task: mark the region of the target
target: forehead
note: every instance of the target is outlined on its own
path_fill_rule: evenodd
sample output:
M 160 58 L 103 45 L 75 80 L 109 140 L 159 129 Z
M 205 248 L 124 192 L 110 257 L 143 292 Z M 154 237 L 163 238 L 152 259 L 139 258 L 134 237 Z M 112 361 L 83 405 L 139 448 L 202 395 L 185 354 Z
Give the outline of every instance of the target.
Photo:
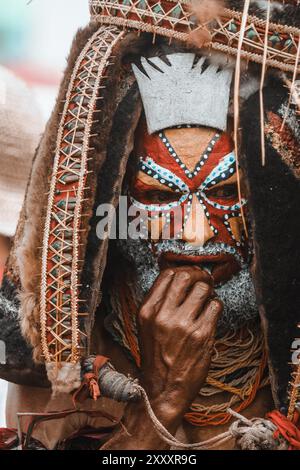
M 200 155 L 204 152 L 212 138 L 216 134 L 215 130 L 209 128 L 205 128 L 191 128 L 169 129 L 164 131 L 164 135 L 170 143 L 172 147 L 180 157 L 180 158 L 187 167 L 196 166 L 194 165 L 199 159 Z
M 180 128 L 168 129 L 156 134 L 149 135 L 146 128 L 146 124 L 142 121 L 136 134 L 135 145 L 135 153 L 137 158 L 144 160 L 149 157 L 156 163 L 162 167 L 170 170 L 185 180 L 189 179 L 187 174 L 202 169 L 198 173 L 199 178 L 204 177 L 216 167 L 224 157 L 232 151 L 234 146 L 230 135 L 226 133 L 219 133 L 215 129 L 202 127 Z M 139 173 L 138 178 L 147 176 Z

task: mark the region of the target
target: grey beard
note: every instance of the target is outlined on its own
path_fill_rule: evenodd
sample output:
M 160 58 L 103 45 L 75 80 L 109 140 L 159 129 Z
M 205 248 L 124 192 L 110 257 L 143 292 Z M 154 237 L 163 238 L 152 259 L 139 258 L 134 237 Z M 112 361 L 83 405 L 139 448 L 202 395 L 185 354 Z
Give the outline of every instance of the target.
M 222 243 L 208 243 L 203 247 L 194 248 L 186 243 L 174 240 L 165 240 L 155 244 L 156 252 L 154 255 L 149 242 L 141 239 L 136 240 L 128 239 L 117 241 L 119 249 L 125 258 L 134 265 L 136 272 L 136 282 L 135 289 L 138 305 L 141 305 L 145 296 L 151 288 L 155 280 L 161 272 L 158 263 L 158 256 L 165 252 L 170 252 L 194 256 L 197 255 L 210 255 L 223 253 L 230 253 L 237 259 L 241 266 L 241 270 L 226 283 L 215 287 L 215 291 L 218 297 L 223 301 L 224 309 L 218 323 L 217 333 L 222 335 L 224 331 L 232 330 L 236 330 L 253 320 L 258 319 L 258 311 L 253 283 L 250 272 L 249 265 L 243 262 L 240 256 L 234 248 Z

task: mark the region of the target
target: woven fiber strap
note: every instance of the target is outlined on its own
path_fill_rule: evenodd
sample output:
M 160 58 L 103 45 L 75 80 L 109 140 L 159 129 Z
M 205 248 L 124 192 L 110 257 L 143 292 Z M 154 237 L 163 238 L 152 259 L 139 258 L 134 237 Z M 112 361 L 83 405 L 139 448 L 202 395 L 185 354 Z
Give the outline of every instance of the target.
M 204 29 L 210 31 L 211 39 L 210 48 L 232 55 L 237 55 L 242 19 L 242 13 L 227 9 L 223 9 L 220 16 L 214 21 L 209 23 L 199 24 L 191 8 L 189 0 L 90 0 L 90 10 L 92 19 L 101 23 L 120 26 L 180 40 L 185 42 L 193 40 L 191 34 Z M 277 24 L 267 22 L 254 16 L 248 15 L 241 53 L 241 57 L 250 61 L 267 65 L 288 72 L 294 72 L 295 65 L 300 72 L 300 68 L 296 62 L 296 54 L 299 42 L 300 32 L 298 28 Z M 268 32 L 268 40 L 266 60 L 264 56 L 266 28 Z
M 49 379 L 53 382 L 61 369 L 60 383 L 68 382 L 68 374 L 73 376 L 71 380 L 70 391 L 80 385 L 80 367 L 78 363 L 82 347 L 85 343 L 85 336 L 80 319 L 86 314 L 80 313 L 79 284 L 83 253 L 82 244 L 82 221 L 85 215 L 83 211 L 86 190 L 89 184 L 88 164 L 93 117 L 96 104 L 105 87 L 106 74 L 110 65 L 109 61 L 114 47 L 124 35 L 118 28 L 101 26 L 89 40 L 76 61 L 65 98 L 65 102 L 57 137 L 56 151 L 53 162 L 47 210 L 44 227 L 42 258 L 40 317 L 42 350 L 47 366 Z M 67 365 L 62 373 L 62 364 Z

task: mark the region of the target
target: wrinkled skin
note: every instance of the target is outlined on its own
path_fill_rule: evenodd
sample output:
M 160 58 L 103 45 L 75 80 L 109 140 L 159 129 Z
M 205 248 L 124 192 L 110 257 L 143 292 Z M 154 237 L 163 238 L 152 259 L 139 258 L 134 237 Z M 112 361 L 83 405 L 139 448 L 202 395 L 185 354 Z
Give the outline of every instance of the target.
M 139 313 L 139 335 L 141 347 L 142 366 L 143 374 L 142 379 L 149 396 L 153 400 L 164 397 L 166 402 L 172 405 L 178 414 L 185 413 L 204 383 L 209 369 L 217 321 L 222 309 L 222 303 L 213 296 L 212 278 L 206 273 L 196 266 L 164 270 L 152 288 Z
M 142 360 L 140 380 L 146 391 L 152 407 L 158 418 L 171 432 L 175 433 L 189 407 L 194 400 L 205 381 L 209 370 L 218 318 L 222 311 L 222 304 L 214 295 L 212 277 L 206 272 L 192 265 L 164 270 L 158 277 L 143 304 L 140 310 L 138 318 L 139 326 L 139 339 Z M 125 438 L 118 432 L 102 449 L 168 448 L 156 434 L 142 406 L 135 404 L 134 413 L 130 404 L 126 409 L 124 419 L 125 424 L 128 430 L 135 430 L 137 425 L 143 438 L 138 440 Z M 141 431 L 146 425 L 145 434 Z
M 213 437 L 227 430 L 229 425 L 221 425 L 216 427 L 208 426 L 198 428 L 184 422 L 183 418 L 193 401 L 211 406 L 229 398 L 224 393 L 215 398 L 199 402 L 198 393 L 206 379 L 210 365 L 212 352 L 218 319 L 222 313 L 222 304 L 214 295 L 212 278 L 207 273 L 196 267 L 185 266 L 164 270 L 157 279 L 144 302 L 139 314 L 139 340 L 142 356 L 142 372 L 139 378 L 147 393 L 153 410 L 156 416 L 167 429 L 182 442 L 200 442 Z M 122 421 L 128 432 L 120 429 L 113 433 L 112 437 L 100 450 L 149 449 L 170 449 L 169 445 L 158 436 L 149 417 L 144 403 L 129 403 L 125 409 Z M 242 414 L 248 418 L 262 416 L 273 407 L 270 390 L 266 388 L 257 393 L 257 398 Z M 221 450 L 235 449 L 234 439 L 217 448 Z

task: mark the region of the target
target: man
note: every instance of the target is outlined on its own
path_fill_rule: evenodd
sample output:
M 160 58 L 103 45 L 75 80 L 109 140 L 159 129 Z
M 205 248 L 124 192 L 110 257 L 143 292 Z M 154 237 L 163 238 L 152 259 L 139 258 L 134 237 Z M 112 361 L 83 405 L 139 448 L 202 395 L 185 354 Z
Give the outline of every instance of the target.
M 293 234 L 297 212 L 297 149 L 298 127 L 294 108 L 286 109 L 287 94 L 280 80 L 270 75 L 265 93 L 266 130 L 266 169 L 262 168 L 260 158 L 260 119 L 255 110 L 259 99 L 255 66 L 245 74 L 240 89 L 240 98 L 246 102 L 242 118 L 244 161 L 243 170 L 239 167 L 234 123 L 231 114 L 233 68 L 222 59 L 176 42 L 170 46 L 161 37 L 153 47 L 152 36 L 143 35 L 139 41 L 134 34 L 99 25 L 95 22 L 77 37 L 55 111 L 35 160 L 24 215 L 24 233 L 16 243 L 20 257 L 10 272 L 20 272 L 22 289 L 21 313 L 23 334 L 29 339 L 36 359 L 45 361 L 48 378 L 57 397 L 50 401 L 50 391 L 17 386 L 8 405 L 8 425 L 16 427 L 16 411 L 49 412 L 64 410 L 72 405 L 71 393 L 80 387 L 80 355 L 85 358 L 82 364 L 83 378 L 94 398 L 98 397 L 97 380 L 104 395 L 94 403 L 87 399 L 83 404 L 86 413 L 71 413 L 63 422 L 54 421 L 42 424 L 32 435 L 51 449 L 85 426 L 102 427 L 101 449 L 161 449 L 198 442 L 219 448 L 285 448 L 299 445 L 287 441 L 283 428 L 297 416 L 287 394 L 289 345 L 296 333 L 297 315 L 296 287 L 299 280 L 279 239 L 284 227 L 295 258 L 299 255 Z M 122 214 L 120 193 L 127 197 L 130 208 L 144 211 L 140 219 L 141 233 L 137 240 L 121 236 L 109 242 L 107 234 L 99 238 L 97 208 L 109 203 Z M 223 439 L 231 418 L 229 407 L 249 418 L 263 417 L 275 407 L 277 411 L 270 415 L 262 441 L 256 442 L 255 438 Z M 119 401 L 130 401 L 131 384 L 123 378 L 129 373 L 140 380 L 146 401 L 130 402 L 125 408 Z M 117 12 L 102 11 L 102 2 L 92 2 L 92 11 L 101 21 L 114 23 Z M 255 272 L 257 296 L 262 318 L 261 327 L 250 271 L 255 240 Z M 42 380 L 33 376 L 29 366 L 23 377 L 23 384 L 42 385 Z M 109 412 L 117 421 L 122 417 L 123 426 L 109 431 Z M 248 197 L 254 226 L 248 226 Z M 277 298 L 285 289 L 288 293 L 284 304 Z M 90 416 L 91 409 L 103 413 L 99 419 Z M 103 355 L 107 356 L 117 371 L 110 370 Z M 272 437 L 278 426 L 281 438 L 277 441 Z M 280 268 L 274 261 L 274 253 L 280 255 Z M 281 139 L 276 139 L 281 126 L 285 129 Z M 114 65 L 108 62 L 111 53 L 116 57 Z M 6 285 L 15 290 L 8 274 Z M 44 196 L 41 189 L 46 185 L 50 188 Z M 40 205 L 35 205 L 37 194 L 41 197 Z M 285 210 L 285 221 L 277 215 Z M 109 382 L 102 375 L 111 373 Z M 270 371 L 265 368 L 267 354 Z M 42 216 L 43 228 L 37 230 Z M 166 227 L 171 235 L 164 237 Z

